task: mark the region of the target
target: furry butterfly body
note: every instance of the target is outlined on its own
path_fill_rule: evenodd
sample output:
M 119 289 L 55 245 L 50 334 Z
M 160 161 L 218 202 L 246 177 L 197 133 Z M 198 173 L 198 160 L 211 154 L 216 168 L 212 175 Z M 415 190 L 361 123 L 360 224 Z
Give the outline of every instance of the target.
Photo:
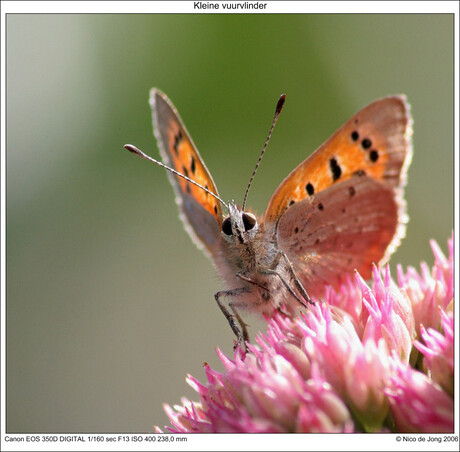
M 240 315 L 244 310 L 270 315 L 280 307 L 290 315 L 312 302 L 310 297 L 320 297 L 328 284 L 336 288 L 345 275 L 357 270 L 366 278 L 370 276 L 372 264 L 385 262 L 404 236 L 407 219 L 403 190 L 411 157 L 411 118 L 405 96 L 392 96 L 375 101 L 356 114 L 316 151 L 289 174 L 275 191 L 263 216 L 258 218 L 251 212 L 233 202 L 227 204 L 220 200 L 216 186 L 173 104 L 160 90 L 152 89 L 150 98 L 155 133 L 164 164 L 175 171 L 168 173 L 185 227 L 199 247 L 211 258 L 227 288 L 215 294 L 216 302 L 226 317 L 239 342 L 248 338 L 246 326 Z M 284 95 L 278 102 L 275 119 L 281 110 L 284 100 Z M 131 145 L 126 145 L 129 150 L 151 160 Z M 222 207 L 229 211 L 223 216 Z

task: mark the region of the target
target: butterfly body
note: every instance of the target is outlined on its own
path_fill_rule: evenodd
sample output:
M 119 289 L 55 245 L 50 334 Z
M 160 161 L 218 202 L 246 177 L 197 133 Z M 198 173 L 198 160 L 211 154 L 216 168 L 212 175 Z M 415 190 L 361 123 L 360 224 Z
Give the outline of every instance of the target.
M 233 203 L 229 203 L 230 215 L 226 221 L 231 225 L 231 229 L 223 227 L 220 251 L 214 257 L 216 264 L 216 269 L 230 290 L 237 290 L 240 296 L 235 296 L 231 304 L 237 309 L 256 311 L 262 314 L 269 315 L 276 309 L 283 305 L 294 308 L 291 313 L 300 306 L 298 301 L 290 294 L 283 281 L 293 287 L 292 277 L 289 266 L 277 246 L 274 228 L 267 229 L 252 213 L 242 211 Z M 247 217 L 251 218 L 255 222 L 243 221 Z
M 370 277 L 372 265 L 385 262 L 404 236 L 407 219 L 403 190 L 411 157 L 411 116 L 404 96 L 391 96 L 375 101 L 357 113 L 328 140 L 288 175 L 281 183 L 271 198 L 264 215 L 259 218 L 244 208 L 249 185 L 241 208 L 233 201 L 227 204 L 219 198 L 216 186 L 176 110 L 166 95 L 152 88 L 150 99 L 154 129 L 164 163 L 157 162 L 131 145 L 126 146 L 130 151 L 169 169 L 168 175 L 175 191 L 182 221 L 194 241 L 211 259 L 225 284 L 225 289 L 215 293 L 215 300 L 227 319 L 239 342 L 248 338 L 246 326 L 239 313 L 243 310 L 269 315 L 281 309 L 290 315 L 312 302 L 311 297 L 321 297 L 328 285 L 338 287 L 345 277 L 357 269 L 364 278 Z M 284 103 L 284 94 L 277 103 L 275 121 Z M 223 215 L 222 206 L 228 210 L 228 215 Z

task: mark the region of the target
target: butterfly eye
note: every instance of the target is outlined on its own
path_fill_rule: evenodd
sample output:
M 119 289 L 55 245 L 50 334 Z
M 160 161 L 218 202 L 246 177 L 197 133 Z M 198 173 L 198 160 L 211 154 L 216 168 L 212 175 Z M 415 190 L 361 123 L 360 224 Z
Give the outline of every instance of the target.
M 222 230 L 226 235 L 231 236 L 233 233 L 231 224 L 230 217 L 229 217 L 225 219 L 222 224 Z
M 243 213 L 242 217 L 245 230 L 246 231 L 253 229 L 257 222 L 256 218 L 253 214 L 247 213 Z

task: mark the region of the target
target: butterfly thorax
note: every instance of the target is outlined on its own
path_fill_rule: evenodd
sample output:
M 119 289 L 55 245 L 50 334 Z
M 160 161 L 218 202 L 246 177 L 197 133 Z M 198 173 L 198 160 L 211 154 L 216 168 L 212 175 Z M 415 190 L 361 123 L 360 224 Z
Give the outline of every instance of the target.
M 231 236 L 227 235 L 224 231 L 230 232 L 226 225 L 222 231 L 221 252 L 216 260 L 216 267 L 229 288 L 245 295 L 232 300 L 232 305 L 242 309 L 248 309 L 253 312 L 269 315 L 283 304 L 289 312 L 298 307 L 290 297 L 279 276 L 290 284 L 291 278 L 288 268 L 279 251 L 273 229 L 266 229 L 264 224 L 256 222 L 253 228 L 249 230 L 236 230 L 235 226 L 248 212 L 231 213 L 229 222 L 234 221 Z M 292 310 L 290 304 L 294 305 Z

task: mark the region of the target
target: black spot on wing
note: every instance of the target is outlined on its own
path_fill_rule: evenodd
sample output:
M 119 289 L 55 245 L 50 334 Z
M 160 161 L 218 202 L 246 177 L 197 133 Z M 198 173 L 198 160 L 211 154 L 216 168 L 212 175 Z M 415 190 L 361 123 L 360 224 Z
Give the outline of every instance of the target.
M 379 155 L 378 151 L 374 149 L 375 150 L 371 150 L 369 154 L 370 161 L 374 163 L 378 161 Z
M 342 173 L 342 170 L 340 166 L 335 158 L 331 158 L 329 162 L 333 180 L 335 181 L 339 179 Z
M 190 167 L 193 174 L 195 174 L 196 170 L 196 165 L 194 156 L 192 154 L 191 159 L 191 163 Z
M 178 150 L 181 141 L 183 140 L 183 136 L 181 131 L 180 129 L 176 135 L 175 134 L 173 146 L 176 155 L 179 155 L 179 148 Z
M 366 138 L 362 140 L 361 144 L 364 150 L 365 149 L 369 149 L 372 145 L 372 143 L 370 139 Z

